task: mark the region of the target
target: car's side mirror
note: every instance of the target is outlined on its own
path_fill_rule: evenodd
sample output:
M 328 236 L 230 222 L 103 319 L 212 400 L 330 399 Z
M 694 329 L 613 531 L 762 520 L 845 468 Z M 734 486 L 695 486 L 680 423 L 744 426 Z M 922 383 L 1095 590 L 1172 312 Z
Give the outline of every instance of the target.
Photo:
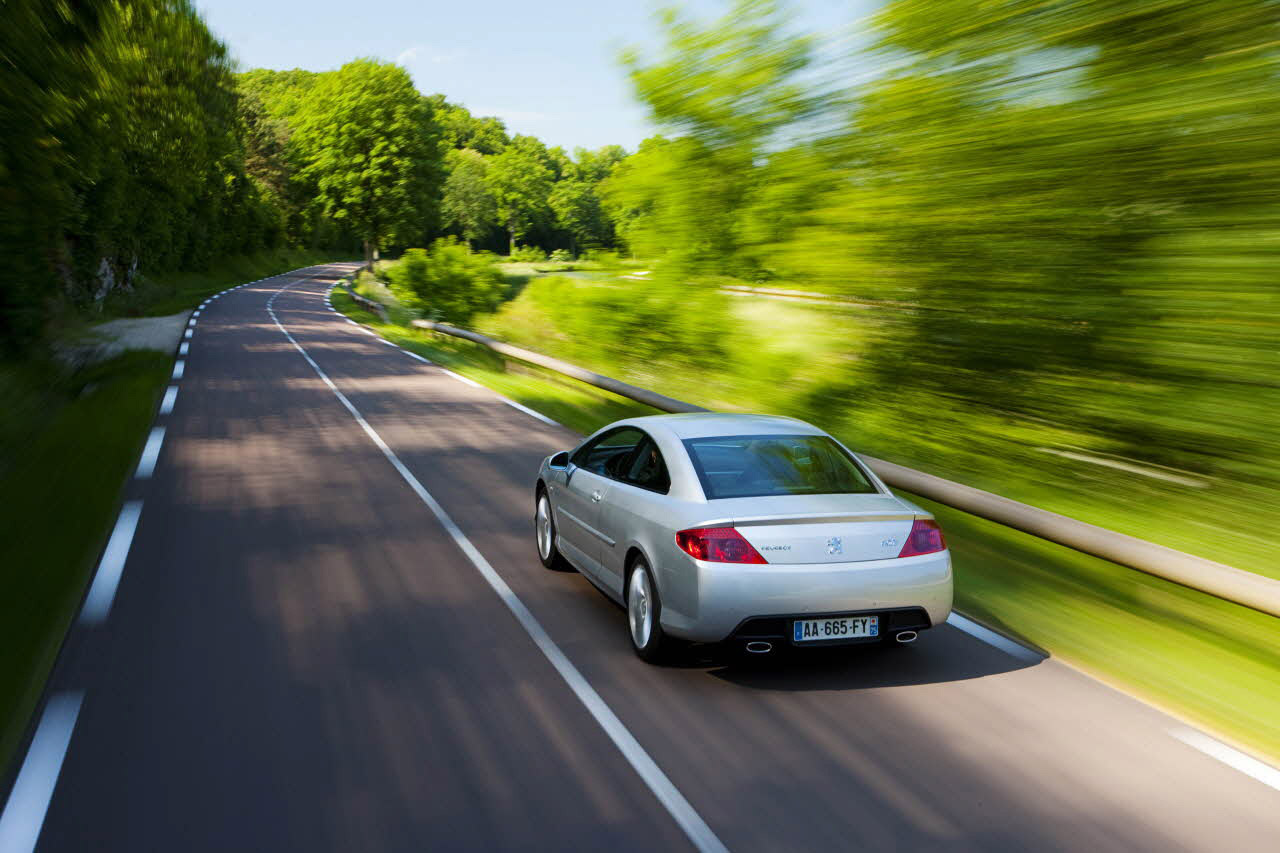
M 570 463 L 570 456 L 568 451 L 562 451 L 553 455 L 548 461 L 548 467 L 554 470 L 567 470 Z

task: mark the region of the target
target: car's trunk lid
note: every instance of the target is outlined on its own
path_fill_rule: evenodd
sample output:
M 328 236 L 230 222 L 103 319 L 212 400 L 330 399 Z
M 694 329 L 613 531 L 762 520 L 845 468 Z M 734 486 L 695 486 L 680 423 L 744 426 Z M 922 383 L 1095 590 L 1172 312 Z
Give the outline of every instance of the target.
M 747 541 L 771 564 L 806 564 L 863 561 L 895 558 L 911 530 L 915 512 L 896 497 L 878 494 L 851 494 L 847 495 L 804 495 L 743 498 L 715 502 Z

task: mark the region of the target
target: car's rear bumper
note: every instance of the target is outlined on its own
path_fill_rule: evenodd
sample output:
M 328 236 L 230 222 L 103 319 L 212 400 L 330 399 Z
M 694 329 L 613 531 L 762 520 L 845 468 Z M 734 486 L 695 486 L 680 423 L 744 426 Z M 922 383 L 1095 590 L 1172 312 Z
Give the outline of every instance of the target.
M 754 621 L 815 617 L 833 614 L 884 612 L 883 631 L 892 630 L 899 622 L 902 630 L 918 627 L 906 623 L 920 620 L 909 611 L 923 611 L 930 627 L 945 622 L 952 606 L 953 584 L 949 551 L 917 557 L 847 563 L 808 565 L 760 565 L 696 562 L 696 613 L 663 612 L 663 627 L 674 636 L 700 642 L 719 642 L 752 629 Z

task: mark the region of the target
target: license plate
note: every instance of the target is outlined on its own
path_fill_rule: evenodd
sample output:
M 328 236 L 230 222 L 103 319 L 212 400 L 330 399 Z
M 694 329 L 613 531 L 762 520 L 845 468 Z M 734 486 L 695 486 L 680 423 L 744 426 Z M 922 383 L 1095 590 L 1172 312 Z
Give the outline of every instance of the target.
M 794 639 L 796 643 L 878 636 L 878 615 L 852 616 L 805 620 L 797 620 L 793 623 Z

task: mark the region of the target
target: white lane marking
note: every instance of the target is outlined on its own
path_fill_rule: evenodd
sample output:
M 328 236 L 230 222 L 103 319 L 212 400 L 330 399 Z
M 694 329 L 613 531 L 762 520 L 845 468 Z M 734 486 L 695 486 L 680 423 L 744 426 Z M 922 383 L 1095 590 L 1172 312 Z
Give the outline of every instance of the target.
M 134 476 L 139 479 L 147 479 L 152 475 L 162 446 L 166 429 L 162 426 L 155 426 L 150 432 Z
M 28 853 L 35 849 L 72 735 L 84 695 L 81 691 L 64 691 L 53 694 L 47 702 L 27 753 L 0 818 L 0 849 L 9 853 Z
M 195 326 L 197 322 L 195 318 L 194 317 L 189 320 L 188 324 L 187 324 L 189 329 L 194 327 Z
M 80 614 L 80 624 L 100 625 L 109 614 L 138 522 L 143 503 L 140 499 L 124 503 L 101 560 Z
M 728 853 L 725 846 L 602 698 L 550 637 L 535 617 L 435 499 L 365 419 L 359 411 L 280 322 L 273 309 L 273 302 L 281 292 L 303 282 L 296 282 L 280 289 L 268 300 L 267 310 L 272 320 L 349 412 L 409 486 L 428 508 L 460 549 L 495 592 L 664 807 L 683 830 L 696 849 L 710 853 Z
M 461 382 L 470 386 L 478 388 L 482 388 L 486 387 L 476 381 L 442 367 L 438 368 L 444 373 Z
M 540 421 L 553 426 L 561 426 L 558 422 L 534 410 L 524 406 L 513 400 L 505 398 L 501 398 L 506 404 Z
M 386 345 L 398 348 L 398 345 L 391 341 L 386 339 L 381 339 L 381 342 Z
M 947 623 L 968 634 L 1023 661 L 1036 662 L 1043 660 L 1043 655 L 977 623 L 953 611 L 947 619 Z
M 185 360 L 180 359 L 175 362 L 171 379 L 180 379 L 183 377 L 185 368 Z
M 180 344 L 179 350 L 179 354 L 184 356 L 188 354 L 189 348 L 189 343 L 184 342 Z
M 1188 728 L 1169 729 L 1169 734 L 1186 744 L 1248 776 L 1276 790 L 1280 790 L 1280 770 L 1216 740 L 1198 731 Z
M 198 309 L 193 312 L 192 317 L 194 318 L 199 316 L 202 310 Z
M 183 337 L 188 340 L 192 337 L 193 333 L 193 329 L 188 327 L 184 333 Z
M 172 385 L 167 388 L 158 412 L 162 415 L 167 415 L 172 412 L 178 392 L 178 386 Z
M 418 354 L 408 350 L 403 350 L 407 355 L 420 361 L 427 364 L 435 364 L 428 359 Z

